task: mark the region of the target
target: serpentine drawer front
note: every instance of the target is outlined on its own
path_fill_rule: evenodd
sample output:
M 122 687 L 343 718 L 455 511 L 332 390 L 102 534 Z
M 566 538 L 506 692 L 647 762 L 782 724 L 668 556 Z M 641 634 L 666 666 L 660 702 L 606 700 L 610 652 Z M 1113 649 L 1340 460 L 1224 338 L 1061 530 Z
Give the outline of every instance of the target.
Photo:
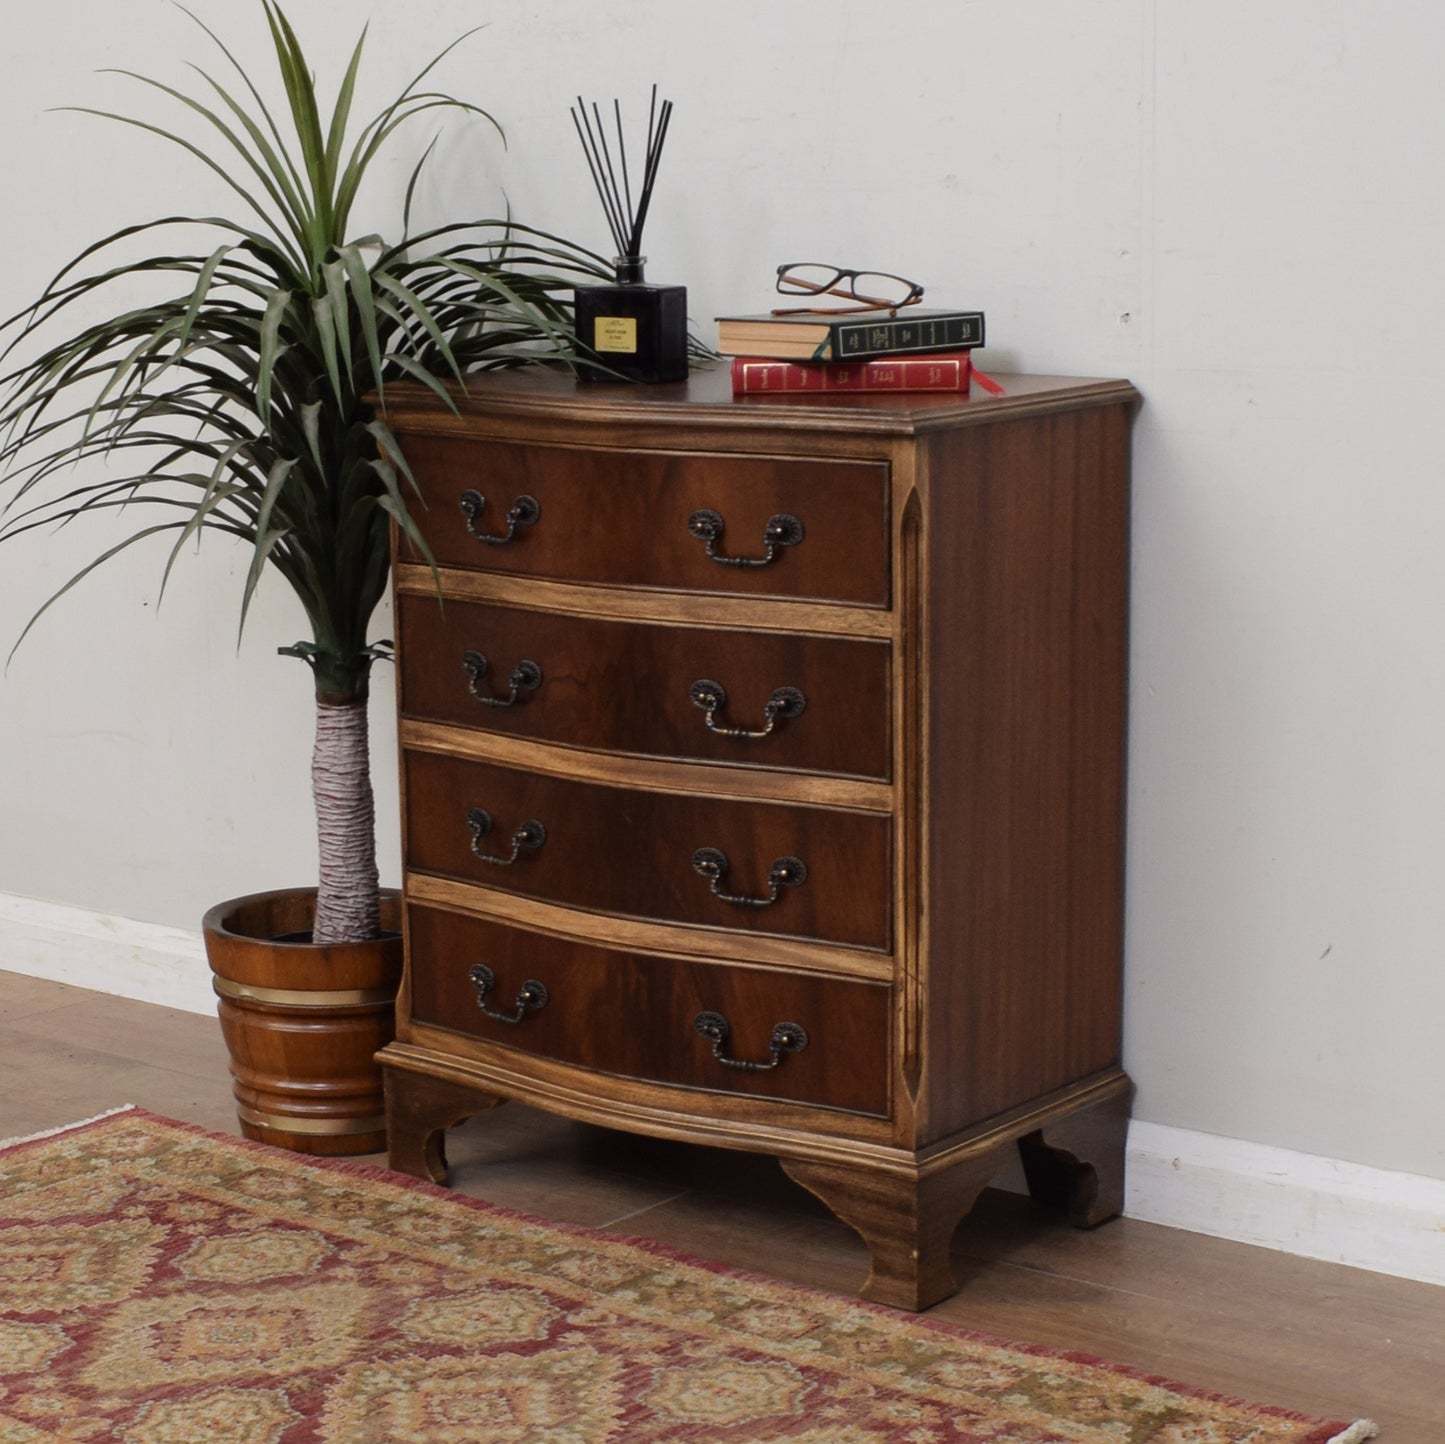
M 890 649 L 887 642 L 780 632 L 658 625 L 447 599 L 444 608 L 430 591 L 398 595 L 398 634 L 408 665 L 403 675 L 402 712 L 411 717 L 606 751 L 887 779 L 890 760 Z
M 1131 1084 L 1120 1066 L 1129 431 L 1137 397 L 1127 382 L 1005 376 L 1003 397 L 883 393 L 733 399 L 725 365 L 670 386 L 584 385 L 545 369 L 473 377 L 452 410 L 421 387 L 388 387 L 386 416 L 426 505 L 413 508 L 432 560 L 399 540 L 394 574 L 407 961 L 394 1042 L 383 1050 L 392 1166 L 441 1182 L 446 1129 L 509 1099 L 609 1128 L 769 1154 L 862 1236 L 858 1275 L 866 1298 L 918 1310 L 949 1294 L 952 1229 L 1016 1151 L 1033 1195 L 1088 1227 L 1119 1212 Z
M 881 606 L 888 604 L 887 470 L 878 464 L 526 446 L 419 437 L 408 438 L 405 450 L 426 502 L 425 531 L 437 561 L 445 565 L 572 581 L 816 598 Z
M 551 938 L 543 949 L 531 932 L 419 906 L 411 914 L 412 946 L 445 963 L 416 977 L 411 1008 L 414 1020 L 591 1069 L 708 1090 L 809 1103 L 873 1114 L 886 1113 L 889 990 L 878 984 L 621 952 L 588 943 Z
M 756 930 L 880 949 L 889 946 L 890 821 L 883 815 L 600 786 L 463 759 L 409 751 L 404 760 L 409 817 L 408 868 L 597 911 L 720 928 Z

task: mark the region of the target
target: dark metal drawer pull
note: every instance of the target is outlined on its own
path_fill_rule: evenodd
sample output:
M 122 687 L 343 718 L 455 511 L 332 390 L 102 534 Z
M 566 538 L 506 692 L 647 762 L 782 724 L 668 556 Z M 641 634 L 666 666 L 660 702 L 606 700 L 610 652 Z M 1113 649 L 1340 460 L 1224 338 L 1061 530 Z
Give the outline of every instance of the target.
M 525 821 L 516 829 L 511 838 L 511 851 L 509 856 L 494 855 L 480 851 L 478 845 L 481 839 L 489 834 L 493 825 L 491 815 L 482 807 L 472 807 L 466 814 L 466 824 L 471 833 L 471 850 L 478 859 L 491 864 L 506 866 L 515 863 L 523 849 L 534 851 L 540 848 L 546 840 L 546 830 L 542 823 L 534 819 Z
M 519 660 L 508 679 L 509 695 L 501 697 L 479 691 L 479 685 L 488 672 L 489 664 L 485 654 L 470 649 L 462 655 L 462 667 L 468 679 L 470 693 L 476 700 L 493 707 L 503 708 L 515 705 L 523 694 L 538 690 L 543 679 L 540 667 L 533 660 Z
M 693 704 L 706 711 L 705 723 L 708 730 L 720 736 L 743 740 L 761 739 L 771 734 L 778 719 L 794 718 L 802 712 L 807 704 L 805 696 L 798 688 L 786 686 L 775 689 L 764 707 L 764 725 L 760 730 L 720 725 L 716 722 L 716 714 L 726 704 L 727 694 L 721 684 L 709 679 L 699 679 L 692 684 L 688 694 Z
M 477 1005 L 484 1015 L 496 1021 L 507 1024 L 517 1024 L 523 1021 L 528 1012 L 540 1009 L 546 1005 L 550 996 L 546 987 L 540 980 L 527 979 L 515 998 L 513 1014 L 501 1013 L 486 1006 L 486 997 L 494 989 L 496 981 L 494 972 L 486 965 L 476 964 L 469 971 L 469 979 L 477 991 Z
M 477 524 L 486 506 L 486 499 L 478 490 L 468 488 L 459 495 L 459 506 L 465 518 L 467 532 L 476 539 L 490 545 L 503 545 L 513 541 L 519 527 L 528 527 L 536 523 L 540 515 L 540 505 L 534 497 L 524 494 L 516 498 L 506 515 L 507 531 L 502 535 L 478 532 Z
M 795 546 L 803 540 L 805 534 L 802 522 L 792 514 L 777 514 L 770 518 L 764 529 L 765 554 L 760 558 L 725 556 L 718 553 L 716 549 L 725 529 L 724 518 L 712 509 L 701 509 L 691 513 L 687 523 L 688 529 L 693 536 L 704 542 L 707 557 L 721 564 L 744 567 L 760 567 L 773 562 L 779 549 Z
M 775 859 L 768 873 L 769 895 L 764 898 L 735 895 L 722 891 L 720 885 L 729 870 L 729 861 L 725 853 L 715 848 L 705 847 L 694 852 L 691 865 L 700 875 L 709 880 L 713 895 L 732 905 L 760 908 L 777 902 L 782 888 L 799 886 L 807 880 L 807 867 L 797 856 L 786 856 Z
M 778 1067 L 784 1054 L 799 1053 L 809 1044 L 808 1034 L 800 1025 L 790 1022 L 780 1022 L 773 1029 L 769 1041 L 770 1057 L 768 1062 L 756 1062 L 724 1056 L 722 1049 L 731 1031 L 730 1023 L 721 1013 L 705 1011 L 697 1015 L 693 1024 L 695 1031 L 712 1045 L 713 1056 L 725 1066 L 751 1071 L 767 1071 Z

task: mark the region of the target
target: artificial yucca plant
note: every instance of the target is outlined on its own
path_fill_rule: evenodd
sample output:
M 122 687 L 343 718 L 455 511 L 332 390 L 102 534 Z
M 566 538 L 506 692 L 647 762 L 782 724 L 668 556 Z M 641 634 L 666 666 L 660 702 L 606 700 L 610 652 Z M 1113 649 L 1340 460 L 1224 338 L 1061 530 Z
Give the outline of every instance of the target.
M 0 327 L 7 373 L 0 377 L 0 466 L 6 498 L 0 541 L 123 508 L 144 520 L 106 548 L 46 603 L 41 612 L 107 559 L 153 538 L 170 541 L 162 584 L 180 553 L 207 531 L 226 533 L 251 548 L 239 622 L 268 566 L 286 578 L 306 609 L 312 636 L 280 650 L 311 665 L 318 705 L 313 777 L 321 846 L 316 942 L 360 941 L 377 934 L 379 899 L 365 707 L 370 669 L 391 647 L 368 632 L 387 582 L 391 523 L 426 557 L 427 550 L 410 513 L 410 478 L 385 424 L 385 386 L 404 377 L 439 390 L 473 370 L 571 353 L 570 294 L 575 283 L 611 276 L 599 256 L 510 220 L 457 223 L 406 236 L 411 197 L 427 153 L 411 172 L 397 239 L 350 236 L 352 205 L 376 158 L 401 128 L 427 111 L 487 113 L 424 85 L 444 50 L 387 107 L 356 125 L 351 108 L 366 35 L 361 33 L 327 118 L 298 38 L 276 0 L 262 0 L 286 101 L 271 106 L 220 38 L 193 15 L 229 64 L 230 87 L 202 69 L 200 96 L 124 71 L 185 110 L 202 140 L 130 116 L 90 111 L 164 137 L 221 177 L 246 206 L 247 220 L 175 215 L 118 230 L 66 265 L 35 303 Z M 107 468 L 106 478 L 75 484 L 64 479 L 76 461 Z M 137 247 L 163 236 L 177 248 L 133 259 Z M 165 289 L 165 298 L 148 304 L 134 300 L 137 289 Z

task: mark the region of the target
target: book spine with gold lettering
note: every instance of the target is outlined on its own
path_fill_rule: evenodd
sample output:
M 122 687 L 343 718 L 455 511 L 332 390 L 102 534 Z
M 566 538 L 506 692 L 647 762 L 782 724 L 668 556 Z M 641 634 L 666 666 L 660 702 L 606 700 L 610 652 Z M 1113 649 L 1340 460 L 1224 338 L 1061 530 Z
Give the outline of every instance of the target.
M 764 358 L 734 357 L 732 363 L 732 383 L 734 395 L 776 393 L 890 391 L 939 391 L 968 394 L 972 369 L 970 353 L 966 350 L 917 356 L 896 356 L 859 362 L 795 362 Z
M 861 360 L 873 356 L 909 353 L 928 353 L 984 347 L 984 317 L 982 312 L 937 313 L 909 311 L 905 308 L 890 317 L 834 320 L 830 326 L 830 348 L 825 354 L 834 361 Z

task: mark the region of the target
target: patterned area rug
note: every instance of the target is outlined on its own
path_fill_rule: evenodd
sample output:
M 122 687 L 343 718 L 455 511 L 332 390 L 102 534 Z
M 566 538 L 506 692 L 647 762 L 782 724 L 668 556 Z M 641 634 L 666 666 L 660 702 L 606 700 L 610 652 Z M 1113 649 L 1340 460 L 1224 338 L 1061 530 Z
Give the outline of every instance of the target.
M 1375 1436 L 1372 1424 L 1329 1423 L 1217 1398 L 1090 1359 L 987 1338 L 856 1301 L 710 1266 L 654 1246 L 520 1216 L 366 1165 L 313 1161 L 130 1110 L 0 1149 L 0 1440 L 205 1444 L 653 1444 L 662 1441 L 821 1444 L 1355 1444 Z

